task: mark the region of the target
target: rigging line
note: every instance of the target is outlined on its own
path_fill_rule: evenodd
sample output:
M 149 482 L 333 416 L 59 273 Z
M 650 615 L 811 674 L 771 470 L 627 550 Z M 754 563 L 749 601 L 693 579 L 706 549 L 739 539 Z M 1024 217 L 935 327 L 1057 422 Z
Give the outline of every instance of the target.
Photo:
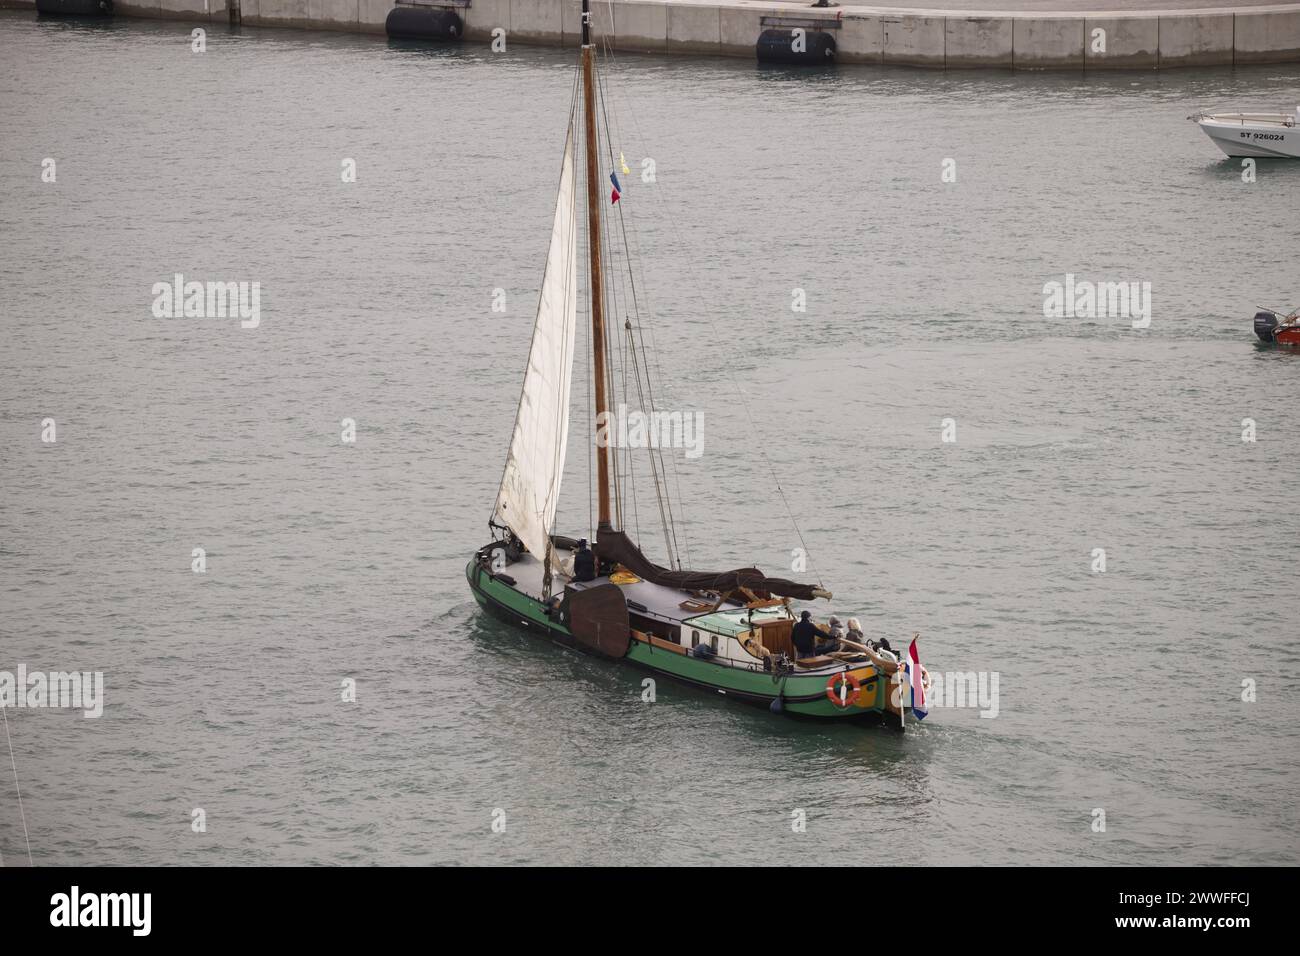
M 779 495 L 813 572 L 817 576 L 819 585 L 823 583 L 820 575 L 772 464 L 761 444 L 756 443 L 755 446 L 772 476 Z M 679 249 L 687 248 L 680 230 L 666 190 L 656 189 L 651 191 L 662 206 Z M 722 362 L 723 366 L 750 424 L 751 430 L 758 433 L 748 401 L 733 373 L 728 362 Z M 728 341 L 722 337 L 701 292 L 696 291 L 696 295 L 703 307 L 699 311 L 708 321 L 716 342 Z M 695 271 L 691 257 L 685 256 L 684 269 L 691 277 L 691 288 L 699 290 L 698 275 Z M 644 140 L 635 112 L 629 109 L 638 137 Z M 656 174 L 656 185 L 662 185 Z
M 630 504 L 632 502 L 633 520 L 636 520 L 637 495 L 636 490 L 636 471 L 627 447 L 616 443 L 615 436 L 610 436 L 610 445 L 615 448 L 614 458 L 627 478 L 630 491 Z M 627 406 L 628 384 L 627 375 L 619 378 L 620 385 L 623 386 L 623 403 Z M 623 349 L 627 349 L 627 343 L 622 344 Z
M 605 351 L 606 375 L 606 393 L 604 397 L 606 408 L 606 445 L 605 454 L 617 465 L 617 450 L 611 453 L 609 437 L 610 415 L 610 407 L 615 396 L 614 390 L 615 376 L 614 358 L 616 353 L 616 349 L 607 347 Z M 623 519 L 622 485 L 617 480 L 617 467 L 615 467 L 616 479 L 616 496 L 618 520 L 621 526 Z M 604 246 L 605 217 L 601 217 L 601 234 L 595 239 Z M 612 323 L 606 322 L 604 326 L 608 327 Z
M 614 513 L 613 518 L 615 524 L 621 528 L 624 520 L 624 476 L 620 474 L 617 447 L 611 440 L 610 433 L 613 414 L 611 410 L 616 382 L 614 361 L 617 342 L 610 335 L 608 289 L 606 286 L 606 307 L 603 326 L 605 338 L 604 360 L 605 388 L 601 397 L 604 407 L 605 421 L 597 424 L 596 443 L 596 454 L 604 456 L 612 474 L 612 485 Z M 602 237 L 598 235 L 595 240 L 603 245 Z M 604 436 L 603 443 L 600 439 L 602 428 Z
M 655 465 L 655 449 L 650 448 L 647 455 L 651 468 L 657 504 L 669 562 L 680 568 L 680 558 L 675 549 L 671 523 L 671 510 L 665 512 L 665 489 Z M 631 354 L 638 395 L 642 406 L 646 406 L 645 395 L 636 353 L 636 341 L 626 332 L 627 324 L 626 316 L 618 334 L 624 347 L 620 355 L 624 366 L 620 369 L 624 390 L 625 406 L 627 393 L 627 355 Z M 602 75 L 598 73 L 601 110 L 606 136 L 607 151 L 612 169 L 613 162 L 609 115 L 605 108 L 606 90 Z M 615 260 L 614 240 L 614 225 L 612 221 L 605 224 L 605 235 L 611 265 Z M 624 235 L 625 264 L 630 279 L 631 265 L 627 258 L 626 229 L 620 206 L 618 226 Z M 629 472 L 635 477 L 635 459 L 630 448 L 626 448 L 623 456 Z M 636 508 L 637 534 L 639 540 L 639 503 L 633 503 Z M 617 309 L 617 292 L 612 291 L 611 296 Z M 635 310 L 635 286 L 633 282 L 632 293 Z M 609 275 L 613 283 L 613 268 Z M 620 269 L 620 278 L 624 275 Z
M 0 704 L 0 715 L 3 715 L 4 723 L 11 759 L 17 797 L 29 861 L 29 865 L 34 867 L 29 834 L 23 806 L 12 742 L 7 714 L 8 707 Z
M 616 469 L 626 483 L 629 502 L 633 515 L 634 527 L 639 530 L 639 520 L 637 496 L 635 486 L 635 468 L 629 449 L 617 441 L 617 418 L 607 423 L 607 437 Z M 627 378 L 623 369 L 626 365 L 622 355 L 626 348 L 626 341 L 620 334 L 617 341 L 620 363 L 620 374 L 616 380 L 612 375 L 609 382 L 611 390 L 617 387 L 616 382 L 623 388 L 622 405 L 627 406 Z
M 583 337 L 583 372 L 586 388 L 586 414 L 584 418 L 584 424 L 591 421 L 594 415 L 594 406 L 592 396 L 591 369 L 592 369 L 590 354 L 592 343 L 589 322 L 585 322 Z M 594 540 L 595 519 L 593 510 L 595 493 L 593 481 L 593 457 L 592 450 L 594 442 L 589 439 L 584 442 L 587 452 L 588 507 L 589 540 Z M 584 289 L 589 282 L 586 268 L 584 265 L 582 282 Z
M 654 326 L 651 312 L 642 312 L 632 268 L 641 268 L 641 259 L 633 251 L 629 242 L 629 232 L 635 237 L 635 229 L 629 227 L 628 221 L 634 218 L 632 213 L 623 211 L 620 203 L 620 215 L 625 253 L 629 263 L 629 279 L 631 283 L 635 314 L 637 321 L 633 336 L 634 356 L 639 343 L 639 356 L 645 359 L 639 370 L 644 373 L 645 395 L 642 400 L 647 403 L 653 416 L 658 410 L 655 385 L 656 375 L 661 382 L 665 379 L 654 339 Z M 672 549 L 678 569 L 682 568 L 678 539 L 678 520 L 676 512 L 681 512 L 681 539 L 687 542 L 688 565 L 690 556 L 684 498 L 681 494 L 680 481 L 675 454 L 671 451 L 665 453 L 661 445 L 650 453 L 658 458 L 658 472 L 655 476 L 657 493 L 662 497 L 661 508 L 666 508 L 668 526 L 673 542 Z M 644 331 L 648 325 L 651 333 L 651 347 L 647 350 Z M 668 477 L 671 472 L 674 489 L 668 489 Z M 674 505 L 674 492 L 677 500 Z
M 641 321 L 642 316 L 637 294 L 635 270 L 640 270 L 643 288 L 647 288 L 645 281 L 637 229 L 628 227 L 628 222 L 635 219 L 634 213 L 626 210 L 620 203 L 619 213 L 632 291 L 634 311 L 638 321 L 637 333 L 641 340 L 641 352 L 645 355 L 644 327 L 648 325 L 651 345 L 645 367 L 647 388 L 650 394 L 653 413 L 654 393 L 651 363 L 659 381 L 665 381 L 651 312 L 647 312 L 645 323 Z M 660 450 L 660 466 L 664 471 L 666 483 L 668 471 L 672 473 L 673 491 L 663 490 L 668 507 L 668 516 L 675 545 L 677 536 L 677 521 L 673 511 L 673 495 L 677 500 L 677 510 L 681 512 L 681 533 L 687 556 L 687 566 L 693 564 L 689 540 L 689 522 L 686 516 L 685 499 L 681 492 L 679 471 L 675 453 L 667 455 L 669 468 L 663 468 L 663 454 Z M 613 100 L 614 126 L 622 139 L 620 96 L 614 95 Z M 616 60 L 613 44 L 606 42 L 606 52 L 612 66 Z M 609 102 L 608 87 L 602 91 L 602 109 Z M 611 25 L 614 25 L 614 6 L 609 0 Z M 629 247 L 629 232 L 636 254 Z M 677 554 L 677 567 L 681 568 L 680 554 Z M 609 156 L 613 166 L 612 143 Z M 656 478 L 656 489 L 659 494 L 659 485 Z
M 648 448 L 648 453 L 660 516 L 670 563 L 681 569 L 681 560 L 677 542 L 676 521 L 667 484 L 667 468 L 664 463 L 664 454 L 661 445 Z M 636 370 L 638 394 L 643 406 L 649 405 L 652 423 L 657 420 L 653 384 L 648 364 L 644 366 L 645 386 L 643 390 L 641 375 L 642 367 L 636 356 L 636 336 L 628 333 L 627 338 L 631 340 L 631 352 Z M 628 241 L 628 230 L 624 209 L 620 204 L 618 212 L 628 279 L 630 286 L 633 313 L 637 318 L 639 335 L 641 312 L 638 299 L 631 251 Z M 611 168 L 615 167 L 610 134 L 612 128 L 607 107 L 609 99 L 608 88 L 602 74 L 599 79 L 601 113 L 604 118 L 607 152 Z M 674 455 L 669 456 L 676 475 Z M 644 352 L 644 336 L 640 344 Z M 646 399 L 647 391 L 649 395 L 648 404 Z
M 586 384 L 586 420 L 590 421 L 594 413 L 594 407 L 592 399 L 591 368 L 590 354 L 591 342 L 591 335 L 588 323 L 584 323 L 583 350 L 583 373 Z M 589 440 L 583 443 L 587 449 L 588 511 L 589 540 L 595 540 L 594 496 L 595 492 L 593 482 L 593 442 Z M 584 269 L 584 283 L 586 282 Z
M 636 228 L 629 228 L 628 223 L 636 217 L 620 203 L 619 216 L 633 304 L 633 310 L 638 320 L 636 334 L 641 340 L 641 354 L 648 356 L 644 367 L 646 388 L 650 397 L 651 413 L 655 411 L 654 375 L 665 380 L 658 352 L 652 313 L 647 312 L 643 324 L 635 270 L 640 269 L 644 288 L 644 268 L 639 253 Z M 682 539 L 685 543 L 689 565 L 691 559 L 684 498 L 681 494 L 680 477 L 675 454 L 669 452 L 665 467 L 663 449 L 650 452 L 658 455 L 660 471 L 663 475 L 663 482 L 655 475 L 656 493 L 662 496 L 661 509 L 666 505 L 668 526 L 674 542 L 672 549 L 677 567 L 681 568 L 680 554 L 677 550 L 678 523 L 673 501 L 674 493 L 666 487 L 670 471 L 677 501 L 676 510 L 681 512 Z M 602 84 L 602 110 L 606 112 L 606 128 L 619 128 L 621 137 L 620 110 L 618 97 L 613 97 L 613 125 L 609 120 L 607 106 L 610 101 L 608 86 Z M 649 326 L 651 347 L 648 351 L 645 345 L 644 326 Z M 609 142 L 609 160 L 613 167 L 612 142 Z M 637 251 L 635 256 L 629 242 L 629 232 Z M 611 49 L 609 54 L 611 61 L 615 58 Z
M 636 485 L 639 457 L 635 454 L 635 450 L 630 443 L 622 445 L 622 457 L 632 493 L 632 509 L 636 541 L 641 541 L 640 516 L 640 495 Z M 630 385 L 628 371 L 629 364 L 627 360 L 628 342 L 620 324 L 620 339 L 622 346 L 620 356 L 623 367 L 620 379 L 623 399 L 623 407 L 628 408 L 632 406 L 629 393 Z
M 624 517 L 623 505 L 626 468 L 620 473 L 620 462 L 619 447 L 610 433 L 617 419 L 614 409 L 616 383 L 622 380 L 621 367 L 616 369 L 615 360 L 618 356 L 622 341 L 611 330 L 615 327 L 610 317 L 618 312 L 617 294 L 610 279 L 613 268 L 612 257 L 606 237 L 607 224 L 602 216 L 600 239 L 606 262 L 611 266 L 602 273 L 605 285 L 607 307 L 604 326 L 607 334 L 613 340 L 607 341 L 606 355 L 607 365 L 606 388 L 605 452 L 610 459 L 613 467 L 617 500 L 617 522 L 621 528 Z
M 656 486 L 656 496 L 665 538 L 665 543 L 670 561 L 676 565 L 677 569 L 681 571 L 681 562 L 675 546 L 675 537 L 669 535 L 669 519 L 665 512 L 665 495 L 660 492 L 659 474 L 655 465 L 655 456 L 652 452 L 649 456 L 650 465 Z M 640 362 L 637 356 L 635 341 L 632 335 L 628 335 L 629 349 L 633 363 L 637 386 L 638 396 L 644 406 L 646 403 L 645 391 L 642 387 Z M 651 418 L 651 430 L 656 429 L 655 420 Z
M 637 321 L 636 336 L 641 340 L 640 353 L 645 357 L 644 374 L 652 412 L 656 410 L 657 404 L 654 382 L 657 377 L 660 382 L 665 380 L 656 341 L 652 312 L 643 313 L 639 301 L 634 304 Z M 674 538 L 676 540 L 679 523 L 673 509 L 681 513 L 681 536 L 686 545 L 689 565 L 690 557 L 688 526 L 685 511 L 685 499 L 681 494 L 679 473 L 675 454 L 667 454 L 667 466 L 664 465 L 665 454 L 660 448 L 659 453 L 660 466 L 666 484 L 667 476 L 671 473 L 674 486 L 674 492 L 664 491 Z M 644 287 L 644 273 L 639 253 L 639 244 L 635 244 L 636 230 L 623 221 L 623 234 L 626 253 L 629 259 L 629 272 L 634 268 L 641 269 Z M 648 326 L 650 334 L 650 348 L 645 345 L 645 331 Z M 633 213 L 620 211 L 620 216 L 630 220 L 634 219 Z M 635 287 L 635 276 L 631 277 L 634 299 L 639 299 Z M 629 233 L 634 241 L 629 246 Z M 674 493 L 677 499 L 674 507 Z
M 602 272 L 602 281 L 613 311 L 607 310 L 606 319 L 618 311 L 617 291 L 614 285 L 613 243 L 607 239 L 610 225 L 608 216 L 600 216 L 600 234 L 588 240 L 598 242 L 610 267 Z M 606 445 L 609 446 L 610 407 L 615 396 L 615 348 L 605 348 L 606 370 L 606 393 L 603 397 L 606 405 Z M 621 529 L 624 525 L 624 485 L 619 473 L 618 462 L 619 456 L 616 448 L 608 447 L 602 450 L 614 467 L 615 505 L 617 520 Z M 600 114 L 594 120 L 596 141 L 592 148 L 598 153 L 601 133 Z M 596 81 L 596 99 L 600 99 L 601 70 L 593 63 L 593 74 Z M 635 520 L 640 521 L 636 517 L 635 486 L 635 475 L 631 474 L 630 490 Z M 614 323 L 607 321 L 603 324 L 607 330 Z M 604 132 L 608 139 L 608 127 Z
M 607 311 L 606 322 L 606 337 L 616 336 L 620 346 L 623 341 L 623 329 L 614 327 L 614 318 L 622 311 L 619 305 L 620 288 L 616 283 L 615 273 L 617 269 L 614 256 L 614 242 L 611 237 L 610 216 L 601 216 L 601 247 L 610 267 L 603 273 L 610 306 Z M 609 359 L 611 371 L 608 377 L 608 388 L 610 388 L 610 407 L 614 406 L 616 382 L 627 382 L 623 352 L 611 348 L 607 353 Z M 628 477 L 632 483 L 628 486 L 633 498 L 633 507 L 636 506 L 636 485 L 634 481 L 632 460 L 627 449 L 620 450 L 614 441 L 610 441 L 611 455 L 614 459 L 615 473 L 622 467 L 621 477 Z M 598 69 L 594 76 L 597 83 L 597 100 L 601 99 L 601 73 Z M 616 376 L 613 370 L 615 356 L 620 360 Z M 597 124 L 597 140 L 601 130 Z M 608 125 L 604 131 L 608 140 Z M 600 145 L 598 141 L 595 147 L 599 151 Z M 624 406 L 628 397 L 624 393 Z M 608 116 L 603 119 L 608 124 Z M 609 424 L 615 423 L 611 420 Z
M 680 556 L 676 548 L 675 529 L 672 519 L 671 504 L 660 476 L 662 465 L 662 455 L 656 467 L 656 453 L 660 451 L 652 443 L 647 455 L 654 483 L 656 500 L 669 563 L 681 570 Z M 642 378 L 642 366 L 638 355 L 636 337 L 630 333 L 631 323 L 625 318 L 619 333 L 623 347 L 621 354 L 623 364 L 621 380 L 623 384 L 624 406 L 627 406 L 628 377 L 627 368 L 629 355 L 638 398 L 642 408 L 649 407 L 653 416 L 654 410 L 653 400 L 647 402 L 648 373 L 644 382 Z M 624 448 L 624 456 L 629 471 L 635 470 L 632 448 Z M 652 427 L 655 420 L 651 418 Z
M 632 449 L 628 447 L 623 449 L 625 465 L 629 473 L 633 491 L 633 496 L 632 500 L 636 539 L 640 540 L 641 535 L 639 527 L 639 505 L 635 495 L 635 460 L 632 454 Z M 625 374 L 622 378 L 625 404 L 627 395 L 627 377 Z M 625 350 L 627 347 L 626 337 L 623 338 Z
M 612 306 L 608 327 L 614 330 L 619 346 L 617 353 L 611 352 L 611 358 L 616 354 L 619 365 L 617 379 L 611 376 L 610 385 L 613 390 L 617 382 L 622 391 L 622 402 L 618 409 L 619 414 L 613 422 L 620 426 L 619 431 L 621 435 L 622 413 L 629 405 L 628 395 L 626 341 L 622 325 L 616 318 L 625 314 L 626 310 L 622 286 L 615 277 L 615 253 L 612 235 L 613 223 L 605 222 L 603 236 L 611 265 L 611 270 L 606 274 L 610 281 L 610 299 Z M 629 491 L 633 499 L 633 507 L 638 511 L 637 520 L 639 525 L 639 501 L 636 494 L 635 483 L 636 460 L 631 447 L 614 445 L 620 450 L 615 452 L 615 457 L 621 459 L 624 473 L 629 479 Z M 617 269 L 619 277 L 622 270 Z
M 650 449 L 650 458 L 666 536 L 671 538 L 670 550 L 676 567 L 680 570 L 682 566 L 680 549 L 678 511 L 682 514 L 681 539 L 686 539 L 684 500 L 681 495 L 680 480 L 674 451 L 657 444 Z M 635 329 L 628 330 L 632 341 L 632 354 L 638 362 L 637 372 L 639 392 L 643 381 L 642 403 L 649 407 L 653 422 L 659 412 L 655 383 L 655 369 L 651 363 L 658 361 L 658 356 L 646 348 L 644 328 L 648 323 L 648 316 L 642 314 L 639 303 L 634 307 L 637 320 Z M 626 224 L 624 222 L 624 242 L 627 255 L 631 260 L 633 254 L 628 246 Z M 658 366 L 659 379 L 663 380 L 662 367 Z M 673 487 L 668 486 L 671 473 Z M 674 503 L 674 489 L 677 499 Z
M 768 458 L 764 449 L 759 445 L 758 449 L 774 481 L 788 516 L 813 569 L 821 584 L 821 578 L 812 559 L 798 523 L 789 504 L 774 468 Z M 756 431 L 756 427 L 746 398 L 734 376 L 728 363 L 724 363 L 728 377 L 741 401 L 741 403 L 752 430 Z M 669 202 L 666 196 L 657 197 L 666 210 L 669 223 L 674 233 L 679 248 L 686 248 Z M 700 310 L 709 322 L 716 340 L 721 341 L 716 324 L 708 311 L 706 307 Z M 632 116 L 632 123 L 636 128 L 638 137 L 644 141 L 635 112 L 629 108 L 627 112 Z M 686 267 L 688 272 L 695 275 L 691 262 L 688 256 Z M 651 325 L 651 342 L 653 346 L 655 337 L 653 325 Z M 675 459 L 669 456 L 674 465 L 674 477 L 677 478 Z M 700 289 L 698 281 L 693 281 L 692 288 Z M 618 97 L 615 97 L 615 110 L 617 116 L 618 110 Z M 609 54 L 611 62 L 615 59 L 612 49 Z M 697 292 L 702 304 L 703 302 L 703 295 Z M 659 193 L 659 189 L 652 192 Z M 678 489 L 680 485 L 678 481 Z
M 676 546 L 675 523 L 673 519 L 671 500 L 667 493 L 661 449 L 656 441 L 650 441 L 646 456 L 650 469 L 655 492 L 656 503 L 664 536 L 666 551 L 670 564 L 680 568 L 680 558 Z M 628 358 L 630 357 L 631 374 L 635 382 L 638 399 L 642 409 L 649 409 L 651 416 L 649 420 L 653 431 L 656 409 L 652 392 L 648 399 L 647 390 L 652 387 L 647 374 L 643 379 L 643 367 L 637 351 L 637 342 L 629 320 L 625 317 L 620 333 L 625 343 L 623 377 L 626 391 L 628 372 Z M 627 451 L 628 458 L 632 461 L 632 451 L 629 447 Z
M 688 526 L 685 511 L 684 499 L 681 494 L 679 474 L 676 465 L 676 454 L 670 451 L 667 457 L 672 473 L 674 488 L 677 499 L 677 509 L 681 512 L 682 538 L 685 545 L 688 567 L 691 563 L 691 557 L 687 530 Z M 665 494 L 669 509 L 669 518 L 673 528 L 674 546 L 677 547 L 677 522 L 672 510 L 672 493 Z M 646 354 L 643 335 L 638 327 L 638 335 L 642 335 L 642 342 L 641 353 Z M 647 360 L 646 369 L 647 382 L 650 377 L 650 368 Z M 682 567 L 679 554 L 678 559 L 678 571 Z M 653 392 L 651 392 L 651 404 L 653 409 L 654 403 Z M 661 448 L 660 455 L 661 467 L 663 460 L 663 454 Z M 667 481 L 667 472 L 665 468 L 665 481 Z
M 632 454 L 632 447 L 628 446 L 623 449 L 624 459 L 627 463 L 628 471 L 633 473 L 633 481 L 636 480 L 636 459 Z M 637 529 L 637 541 L 641 542 L 641 526 L 640 503 L 633 499 L 633 506 L 636 511 Z M 623 404 L 628 406 L 628 375 L 624 372 L 623 381 Z M 623 336 L 623 354 L 627 354 L 630 344 L 627 336 Z M 624 364 L 627 364 L 627 359 L 624 359 Z M 671 557 L 671 549 L 668 556 Z
M 616 475 L 626 484 L 632 517 L 634 534 L 639 539 L 640 535 L 639 520 L 639 503 L 636 488 L 635 461 L 629 448 L 622 448 L 613 440 L 606 442 L 611 446 Z M 616 379 L 612 371 L 608 377 L 611 401 L 617 381 L 622 384 L 624 404 L 627 405 L 627 386 L 626 363 L 622 356 L 628 344 L 620 326 L 616 326 L 618 330 L 617 344 L 620 361 L 620 373 Z M 611 265 L 613 257 L 612 243 L 607 243 L 609 224 L 602 218 L 602 247 L 608 249 Z M 607 357 L 612 365 L 616 349 L 607 350 Z M 620 505 L 620 526 L 624 528 L 623 521 L 624 513 Z M 617 309 L 615 294 L 611 289 L 611 300 Z M 610 437 L 610 422 L 607 421 L 606 436 Z M 612 273 L 612 267 L 607 275 Z M 620 483 L 620 489 L 625 486 Z

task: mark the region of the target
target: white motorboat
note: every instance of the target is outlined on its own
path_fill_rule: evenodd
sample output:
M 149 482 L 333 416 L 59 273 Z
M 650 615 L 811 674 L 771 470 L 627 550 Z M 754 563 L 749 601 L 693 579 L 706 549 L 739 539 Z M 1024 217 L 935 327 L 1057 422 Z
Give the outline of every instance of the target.
M 1228 157 L 1267 157 L 1300 158 L 1300 106 L 1293 112 L 1238 112 L 1202 111 L 1190 117 Z

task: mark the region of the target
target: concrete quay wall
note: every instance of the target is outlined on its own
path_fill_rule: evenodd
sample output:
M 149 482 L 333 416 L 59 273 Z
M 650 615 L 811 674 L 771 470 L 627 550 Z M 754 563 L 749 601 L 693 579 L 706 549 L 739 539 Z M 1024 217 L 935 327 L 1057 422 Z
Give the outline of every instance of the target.
M 596 34 L 618 51 L 755 57 L 755 44 L 767 20 L 825 30 L 835 36 L 838 62 L 955 69 L 978 68 L 1049 70 L 1160 69 L 1189 66 L 1300 62 L 1300 3 L 1177 10 L 1090 11 L 1078 0 L 1061 0 L 1061 12 L 920 9 L 849 5 L 816 9 L 804 3 L 762 3 L 749 0 L 591 0 Z M 472 0 L 460 10 L 468 42 L 489 42 L 495 30 L 503 30 L 507 43 L 576 47 L 581 31 L 580 0 Z M 243 25 L 323 29 L 381 34 L 394 0 L 239 0 Z M 117 15 L 226 23 L 229 19 L 226 0 L 114 0 Z M 0 0 L 0 7 L 34 8 L 34 0 Z

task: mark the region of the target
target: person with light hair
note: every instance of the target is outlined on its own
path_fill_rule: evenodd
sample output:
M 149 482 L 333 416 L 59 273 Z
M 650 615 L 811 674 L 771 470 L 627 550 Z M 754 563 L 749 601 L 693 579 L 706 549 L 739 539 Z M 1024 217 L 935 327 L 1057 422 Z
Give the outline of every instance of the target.
M 849 618 L 847 622 L 847 639 L 856 643 L 865 645 L 866 639 L 863 631 L 857 618 Z

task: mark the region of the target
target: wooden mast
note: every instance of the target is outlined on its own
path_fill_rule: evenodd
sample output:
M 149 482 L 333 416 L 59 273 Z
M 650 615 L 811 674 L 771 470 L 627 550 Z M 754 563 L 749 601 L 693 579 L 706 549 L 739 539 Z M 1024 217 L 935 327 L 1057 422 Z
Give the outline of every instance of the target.
M 594 55 L 594 48 L 591 41 L 589 0 L 582 0 L 582 69 L 583 75 L 588 217 L 588 234 L 590 261 L 591 307 L 596 421 L 597 438 L 604 423 L 606 435 L 610 434 L 607 403 L 606 368 L 600 214 L 602 185 L 599 174 Z M 609 449 L 597 440 L 598 492 L 598 529 L 610 530 Z

